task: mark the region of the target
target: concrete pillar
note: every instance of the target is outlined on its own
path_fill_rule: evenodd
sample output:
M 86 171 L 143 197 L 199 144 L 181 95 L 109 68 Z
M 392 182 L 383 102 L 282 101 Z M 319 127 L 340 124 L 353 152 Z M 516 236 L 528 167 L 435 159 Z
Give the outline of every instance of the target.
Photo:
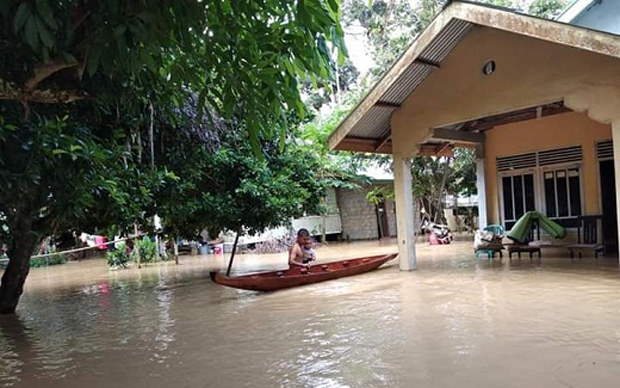
M 618 225 L 620 225 L 620 119 L 612 121 L 612 128 L 613 150 L 614 157 L 615 175 L 616 199 L 617 219 Z M 620 243 L 620 226 L 618 229 L 618 240 Z
M 394 155 L 394 185 L 397 219 L 397 233 L 399 256 L 399 264 L 400 270 L 407 271 L 416 270 L 416 264 L 414 215 L 414 205 L 412 191 L 411 162 L 410 158 Z
M 482 229 L 486 227 L 488 222 L 487 213 L 486 187 L 485 164 L 485 155 L 484 144 L 479 144 L 476 148 L 476 171 L 477 181 L 478 203 L 478 210 L 479 214 L 478 223 L 479 229 Z
M 478 202 L 478 226 L 480 230 L 486 227 L 488 222 L 487 215 L 486 185 L 485 170 L 485 159 L 477 159 L 476 162 L 477 188 L 478 196 L 477 200 Z

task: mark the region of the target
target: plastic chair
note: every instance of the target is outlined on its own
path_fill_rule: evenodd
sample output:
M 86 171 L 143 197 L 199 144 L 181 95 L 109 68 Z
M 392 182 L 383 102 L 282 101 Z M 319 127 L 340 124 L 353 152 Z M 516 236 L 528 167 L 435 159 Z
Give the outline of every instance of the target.
M 475 256 L 477 260 L 480 254 L 486 254 L 488 259 L 493 259 L 493 258 L 497 252 L 500 258 L 504 257 L 503 256 L 502 251 L 504 249 L 501 245 L 496 248 L 494 247 L 481 248 L 475 249 Z M 503 237 L 505 234 L 505 230 L 503 226 L 496 224 L 489 225 L 482 230 L 493 233 L 495 236 L 499 236 Z
M 505 230 L 503 226 L 498 224 L 493 224 L 485 227 L 483 230 L 486 231 L 494 233 L 495 235 L 504 236 L 505 232 Z

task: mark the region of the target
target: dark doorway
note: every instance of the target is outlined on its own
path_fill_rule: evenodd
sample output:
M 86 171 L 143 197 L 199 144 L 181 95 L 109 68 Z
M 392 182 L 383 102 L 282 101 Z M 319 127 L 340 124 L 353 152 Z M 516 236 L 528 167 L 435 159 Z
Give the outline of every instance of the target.
M 606 161 L 600 161 L 600 178 L 603 220 L 602 223 L 603 242 L 607 252 L 614 253 L 618 253 L 618 230 L 617 219 L 616 198 L 614 160 L 608 160 Z
M 378 232 L 378 238 L 390 237 L 389 225 L 388 221 L 386 205 L 384 198 L 380 198 L 380 200 L 376 207 L 377 214 Z

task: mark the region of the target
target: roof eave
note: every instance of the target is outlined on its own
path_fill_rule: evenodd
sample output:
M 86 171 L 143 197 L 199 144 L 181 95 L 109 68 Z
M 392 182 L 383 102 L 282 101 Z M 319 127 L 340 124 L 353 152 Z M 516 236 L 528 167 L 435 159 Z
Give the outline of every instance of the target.
M 335 149 L 353 127 L 370 108 L 378 102 L 381 96 L 385 91 L 402 73 L 406 68 L 406 66 L 416 59 L 424 49 L 433 39 L 448 23 L 454 16 L 453 10 L 458 3 L 453 3 L 438 15 L 432 22 L 414 41 L 405 52 L 391 67 L 347 116 L 328 138 L 329 149 Z
M 613 57 L 620 58 L 620 44 L 618 44 L 618 36 L 598 31 L 594 31 L 560 22 L 548 20 L 489 7 L 467 3 L 455 2 L 442 11 L 408 48 L 405 52 L 375 85 L 340 124 L 328 138 L 329 149 L 337 149 L 340 144 L 364 115 L 379 101 L 384 93 L 398 78 L 404 71 L 448 24 L 452 19 L 460 19 L 476 25 L 498 29 L 593 52 Z

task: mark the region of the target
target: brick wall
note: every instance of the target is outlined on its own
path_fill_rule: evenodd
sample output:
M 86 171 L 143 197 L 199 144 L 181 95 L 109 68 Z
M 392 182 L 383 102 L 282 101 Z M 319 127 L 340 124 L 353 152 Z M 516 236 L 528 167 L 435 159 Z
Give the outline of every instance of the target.
M 368 202 L 366 198 L 367 193 L 373 188 L 370 185 L 357 190 L 343 189 L 337 189 L 337 199 L 342 221 L 342 235 L 344 239 L 359 240 L 378 239 L 378 230 L 377 215 L 375 205 Z M 396 236 L 396 222 L 393 201 L 387 201 L 386 206 L 386 210 L 388 217 L 388 222 L 391 235 Z

